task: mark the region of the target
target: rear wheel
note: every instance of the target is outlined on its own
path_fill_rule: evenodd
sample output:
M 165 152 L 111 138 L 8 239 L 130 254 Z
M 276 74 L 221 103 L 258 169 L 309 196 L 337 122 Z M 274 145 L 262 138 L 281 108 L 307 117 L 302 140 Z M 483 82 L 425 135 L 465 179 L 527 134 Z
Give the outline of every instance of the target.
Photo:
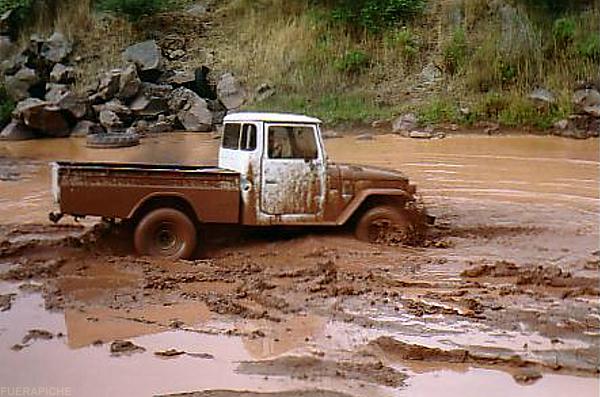
M 186 259 L 190 258 L 196 249 L 197 241 L 197 231 L 195 226 L 188 216 L 178 210 L 169 208 L 155 209 L 144 216 L 135 229 L 134 238 L 135 247 L 138 254 L 171 259 Z
M 389 206 L 379 206 L 368 210 L 361 218 L 358 223 L 355 231 L 355 235 L 359 240 L 374 243 L 382 241 L 386 239 L 388 234 L 393 233 L 395 237 L 403 240 L 408 239 L 411 232 L 411 223 L 408 215 L 405 211 Z

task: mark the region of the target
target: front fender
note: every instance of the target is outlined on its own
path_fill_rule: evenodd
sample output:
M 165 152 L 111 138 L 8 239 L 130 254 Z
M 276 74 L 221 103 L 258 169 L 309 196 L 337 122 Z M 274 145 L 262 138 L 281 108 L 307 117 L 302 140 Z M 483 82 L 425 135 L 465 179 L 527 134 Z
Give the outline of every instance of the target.
M 359 192 L 342 211 L 336 220 L 336 225 L 343 225 L 350 219 L 366 200 L 373 196 L 383 197 L 402 198 L 408 201 L 413 201 L 414 197 L 407 192 L 399 189 L 366 189 Z

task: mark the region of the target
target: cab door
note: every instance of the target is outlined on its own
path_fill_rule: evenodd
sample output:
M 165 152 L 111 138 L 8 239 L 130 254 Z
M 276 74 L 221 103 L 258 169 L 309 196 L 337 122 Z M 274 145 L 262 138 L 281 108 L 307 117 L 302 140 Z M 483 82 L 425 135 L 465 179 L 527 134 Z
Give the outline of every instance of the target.
M 317 218 L 323 212 L 323 202 L 325 190 L 325 167 L 323 163 L 323 150 L 319 140 L 318 129 L 317 125 L 283 124 L 265 124 L 265 142 L 262 160 L 262 174 L 260 207 L 263 214 L 274 217 L 285 223 L 291 223 L 295 220 L 299 223 L 308 222 Z

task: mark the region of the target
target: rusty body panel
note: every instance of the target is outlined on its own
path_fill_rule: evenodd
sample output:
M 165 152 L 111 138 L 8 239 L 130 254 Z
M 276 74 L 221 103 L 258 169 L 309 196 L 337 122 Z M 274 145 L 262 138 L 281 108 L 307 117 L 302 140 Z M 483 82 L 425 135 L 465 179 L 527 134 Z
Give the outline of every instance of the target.
M 79 216 L 86 215 L 125 219 L 131 218 L 138 209 L 150 200 L 180 199 L 187 203 L 194 211 L 199 221 L 206 223 L 239 223 L 240 187 L 239 174 L 212 167 L 191 167 L 160 165 L 104 163 L 58 163 L 58 172 L 57 179 L 59 190 L 61 213 Z

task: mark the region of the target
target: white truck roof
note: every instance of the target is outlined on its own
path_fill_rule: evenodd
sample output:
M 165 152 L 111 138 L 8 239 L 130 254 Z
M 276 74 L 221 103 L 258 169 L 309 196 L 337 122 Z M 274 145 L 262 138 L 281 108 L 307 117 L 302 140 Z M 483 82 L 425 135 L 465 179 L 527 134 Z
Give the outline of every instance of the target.
M 293 123 L 320 124 L 323 122 L 319 119 L 303 115 L 283 113 L 253 112 L 238 112 L 227 115 L 224 119 L 224 122 L 248 122 L 255 121 L 262 122 Z

